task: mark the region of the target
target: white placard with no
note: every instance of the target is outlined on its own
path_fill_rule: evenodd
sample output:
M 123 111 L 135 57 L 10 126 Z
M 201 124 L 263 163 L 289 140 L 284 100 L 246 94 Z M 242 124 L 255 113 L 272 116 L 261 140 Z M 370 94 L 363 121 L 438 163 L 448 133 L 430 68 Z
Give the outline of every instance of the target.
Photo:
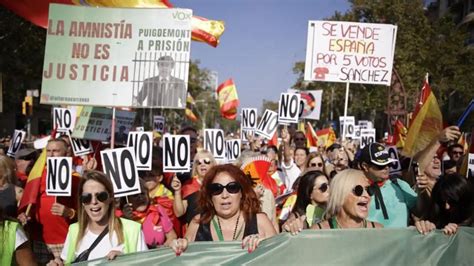
M 276 131 L 277 130 L 278 122 L 278 114 L 275 112 L 270 110 L 266 110 L 259 123 L 256 132 L 256 134 L 260 135 L 267 139 L 271 139 Z
M 165 121 L 165 117 L 161 116 L 154 116 L 154 124 L 153 129 L 158 132 L 162 134 L 164 133 Z
M 354 138 L 355 136 L 355 120 L 354 116 L 350 116 L 344 117 L 345 116 L 341 116 L 339 117 L 340 123 L 340 135 L 342 136 L 344 128 L 343 128 L 345 124 L 346 126 L 346 133 L 345 137 Z
M 163 142 L 163 172 L 187 172 L 191 170 L 190 145 L 190 139 L 189 135 L 164 135 Z
M 64 132 L 73 131 L 75 125 L 76 119 L 76 110 L 72 108 L 53 108 L 53 128 L 55 128 L 57 132 Z
M 279 105 L 278 118 L 278 122 L 282 124 L 293 123 L 298 123 L 298 121 L 300 113 L 300 95 L 296 93 L 281 93 L 280 98 Z
M 399 160 L 398 151 L 396 146 L 390 146 L 386 148 L 391 158 L 395 160 L 395 161 L 390 164 L 390 169 L 389 167 L 390 174 L 401 174 L 402 169 L 401 164 Z
M 101 156 L 103 167 L 103 172 L 109 177 L 113 184 L 115 197 L 122 197 L 130 195 L 139 194 L 141 191 L 138 172 L 136 165 L 134 151 L 132 147 L 127 147 L 125 148 L 120 148 L 101 151 Z
M 13 137 L 11 140 L 9 148 L 7 152 L 7 155 L 11 157 L 15 157 L 15 154 L 20 150 L 21 146 L 22 143 L 26 136 L 26 132 L 21 130 L 15 130 L 13 136 Z
M 93 147 L 91 141 L 83 139 L 79 139 L 75 138 L 72 137 L 72 132 L 68 130 L 68 137 L 69 137 L 73 152 L 75 156 L 80 156 L 92 153 L 93 151 Z
M 239 139 L 234 139 L 230 140 L 227 140 L 225 144 L 226 146 L 226 156 L 228 163 L 236 161 L 239 156 L 240 156 L 241 146 L 241 140 Z
M 214 158 L 217 160 L 224 160 L 225 158 L 225 143 L 224 134 L 223 130 L 219 129 L 205 129 L 204 132 L 204 149 L 212 153 Z
M 360 149 L 362 149 L 366 146 L 370 144 L 375 142 L 376 129 L 372 128 L 373 129 L 361 129 L 361 134 Z
M 153 132 L 135 131 L 133 132 L 129 132 L 128 136 L 127 147 L 133 147 L 136 161 L 136 166 L 138 170 L 152 170 L 152 160 L 153 138 Z
M 46 172 L 46 194 L 49 196 L 71 196 L 72 180 L 72 157 L 48 157 L 46 167 L 47 167 Z
M 241 129 L 246 130 L 255 130 L 257 126 L 257 109 L 255 108 L 242 108 L 241 117 L 242 120 L 241 125 Z

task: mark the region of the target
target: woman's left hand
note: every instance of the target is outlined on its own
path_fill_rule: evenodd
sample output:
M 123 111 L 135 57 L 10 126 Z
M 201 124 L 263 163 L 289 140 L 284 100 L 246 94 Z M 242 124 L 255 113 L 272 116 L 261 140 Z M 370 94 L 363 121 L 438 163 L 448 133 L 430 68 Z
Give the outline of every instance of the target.
M 109 252 L 106 257 L 109 260 L 114 260 L 117 256 L 122 254 L 122 252 L 115 250 L 113 250 Z
M 246 246 L 249 254 L 250 253 L 254 251 L 258 246 L 259 244 L 263 239 L 258 236 L 260 235 L 256 234 L 252 234 L 245 237 L 242 241 L 242 246 L 243 250 Z

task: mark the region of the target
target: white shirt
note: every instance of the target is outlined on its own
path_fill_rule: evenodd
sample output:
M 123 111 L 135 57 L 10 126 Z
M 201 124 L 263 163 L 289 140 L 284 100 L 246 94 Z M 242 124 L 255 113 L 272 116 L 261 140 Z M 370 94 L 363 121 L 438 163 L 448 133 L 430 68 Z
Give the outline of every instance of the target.
M 111 240 L 108 232 L 102 239 L 96 247 L 91 251 L 89 255 L 88 260 L 103 258 L 108 255 L 110 251 L 119 251 L 123 253 L 124 244 L 118 244 L 117 236 L 114 230 L 113 235 Z M 95 240 L 100 234 L 95 234 L 88 230 L 86 232 L 78 247 L 75 252 L 75 258 L 90 247 Z M 148 250 L 148 248 L 144 240 L 143 231 L 141 231 L 138 239 L 137 248 L 137 252 L 141 251 Z M 61 255 L 61 258 L 66 261 L 67 257 L 68 250 L 70 243 L 70 236 L 68 233 Z
M 25 233 L 21 227 L 19 227 L 21 226 L 17 227 L 16 232 L 15 246 L 15 250 L 20 246 L 26 242 L 28 241 L 28 239 Z
M 294 162 L 293 160 L 292 160 L 289 165 L 286 165 L 284 161 L 282 164 L 283 173 L 285 174 L 284 180 L 283 182 L 285 183 L 287 190 L 287 191 L 291 191 L 292 189 L 293 184 L 299 176 L 301 174 L 301 170 L 299 168 Z

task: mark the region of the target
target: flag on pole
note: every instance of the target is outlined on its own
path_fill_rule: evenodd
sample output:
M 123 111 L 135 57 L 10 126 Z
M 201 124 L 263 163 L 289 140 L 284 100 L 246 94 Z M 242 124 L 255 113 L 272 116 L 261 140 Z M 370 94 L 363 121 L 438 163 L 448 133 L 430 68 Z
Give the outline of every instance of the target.
M 327 128 L 316 131 L 317 141 L 318 139 L 318 145 L 322 145 L 326 147 L 327 148 L 333 144 L 336 140 L 336 135 L 332 127 L 328 127 L 330 128 Z
M 402 152 L 403 156 L 412 157 L 418 152 L 424 149 L 443 129 L 443 119 L 437 100 L 428 83 L 428 73 L 425 78 L 424 84 L 421 92 L 420 99 L 416 107 L 407 135 L 404 148 L 403 148 Z
M 194 99 L 190 93 L 188 91 L 187 97 L 185 113 L 186 117 L 190 120 L 194 122 L 196 122 L 198 119 L 196 115 L 194 114 L 193 110 L 195 106 L 195 102 Z
M 238 98 L 237 91 L 236 87 L 232 79 L 229 79 L 224 82 L 218 86 L 217 91 L 218 98 L 219 102 L 221 115 L 226 119 L 235 120 L 237 116 L 237 109 L 240 103 Z
M 397 119 L 395 123 L 394 132 L 394 139 L 392 145 L 394 145 L 398 148 L 402 148 L 404 147 L 406 138 L 408 131 L 404 124 L 399 120 Z
M 310 147 L 317 147 L 318 145 L 318 138 L 310 122 L 307 122 L 305 133 L 307 141 L 307 146 Z
M 119 7 L 152 8 L 173 8 L 173 5 L 167 0 L 129 0 L 125 1 L 111 0 L 37 0 L 5 1 L 1 0 L 1 4 L 11 10 L 18 15 L 28 20 L 34 24 L 47 29 L 48 23 L 48 12 L 50 3 L 99 7 Z M 225 30 L 224 21 L 209 20 L 198 16 L 193 16 L 191 21 L 192 27 L 192 40 L 206 43 L 216 48 L 219 43 L 219 39 Z

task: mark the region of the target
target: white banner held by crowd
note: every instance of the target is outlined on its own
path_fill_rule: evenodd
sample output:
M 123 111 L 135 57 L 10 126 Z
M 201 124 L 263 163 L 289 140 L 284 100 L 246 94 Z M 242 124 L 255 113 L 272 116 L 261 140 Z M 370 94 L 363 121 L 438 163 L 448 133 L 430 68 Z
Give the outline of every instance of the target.
M 7 155 L 11 157 L 15 157 L 15 154 L 20 150 L 22 142 L 23 142 L 26 136 L 26 132 L 21 130 L 15 130 L 13 136 L 13 138 L 11 139 L 9 148 L 7 152 Z
M 191 155 L 190 151 L 191 151 L 190 139 L 189 135 L 173 135 L 165 134 L 163 140 L 163 172 L 187 172 L 191 170 Z
M 300 95 L 296 93 L 281 93 L 280 97 L 278 115 L 278 121 L 280 124 L 285 123 L 285 124 L 290 123 L 298 123 L 299 116 L 300 114 Z
M 103 171 L 110 179 L 113 185 L 115 197 L 122 197 L 130 195 L 139 194 L 141 191 L 138 172 L 136 165 L 134 151 L 132 147 L 127 147 L 101 151 L 101 156 L 103 167 Z
M 41 104 L 63 104 L 96 106 L 185 108 L 190 59 L 192 10 L 173 8 L 101 8 L 81 6 L 51 4 L 49 8 L 49 20 L 46 43 L 41 96 Z
M 223 130 L 219 129 L 205 129 L 204 132 L 204 149 L 212 153 L 215 160 L 224 160 L 225 158 L 225 143 L 224 134 Z
M 133 147 L 134 150 L 136 166 L 138 170 L 152 170 L 152 162 L 153 140 L 153 132 L 133 131 L 135 132 L 129 132 L 128 136 L 127 147 Z
M 257 129 L 255 133 L 262 136 L 267 139 L 271 139 L 276 131 L 277 130 L 278 122 L 278 114 L 275 112 L 270 110 L 266 110 L 259 123 Z
M 305 75 L 304 79 L 308 81 L 319 81 L 352 83 L 375 84 L 390 86 L 391 82 L 392 70 L 396 39 L 397 26 L 386 24 L 360 23 L 356 22 L 334 21 L 309 21 L 308 26 L 307 50 L 306 54 L 305 71 Z
M 72 157 L 47 157 L 46 184 L 46 194 L 49 196 L 71 196 L 72 180 Z

